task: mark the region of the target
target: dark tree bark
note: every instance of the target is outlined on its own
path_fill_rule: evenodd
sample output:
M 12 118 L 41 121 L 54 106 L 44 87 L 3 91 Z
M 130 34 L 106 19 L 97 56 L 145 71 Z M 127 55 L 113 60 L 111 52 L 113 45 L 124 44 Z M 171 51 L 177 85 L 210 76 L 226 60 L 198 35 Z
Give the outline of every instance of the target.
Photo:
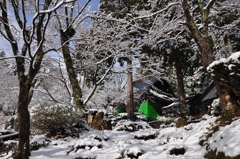
M 30 119 L 28 110 L 29 98 L 28 96 L 30 91 L 31 81 L 27 80 L 27 76 L 23 73 L 25 73 L 25 65 L 24 67 L 25 59 L 22 57 L 16 57 L 15 59 L 17 67 L 17 69 L 19 84 L 20 91 L 19 92 L 18 105 L 17 109 L 18 109 L 19 132 L 19 140 L 18 147 L 15 158 L 20 159 L 28 159 L 28 156 L 30 156 L 29 142 L 30 126 Z M 2 12 L 1 20 L 2 19 L 4 23 L 4 27 L 7 37 L 8 38 L 11 45 L 12 49 L 14 55 L 17 56 L 19 51 L 17 43 L 15 41 L 14 37 L 10 28 L 10 25 L 8 20 L 7 11 L 6 0 L 4 0 L 0 3 Z M 22 54 L 23 56 L 26 54 L 26 50 L 23 50 Z
M 187 103 L 186 102 L 185 97 L 185 92 L 183 78 L 184 78 L 182 70 L 182 65 L 180 60 L 180 58 L 181 60 L 180 55 L 181 57 L 180 52 L 174 51 L 176 53 L 175 58 L 175 66 L 177 78 L 178 94 L 179 98 L 179 102 L 183 104 Z
M 16 69 L 19 82 L 19 93 L 17 111 L 18 109 L 18 119 L 19 135 L 18 148 L 16 154 L 15 159 L 28 159 L 30 155 L 29 141 L 30 129 L 30 117 L 28 109 L 28 106 L 31 100 L 33 94 L 34 80 L 41 67 L 41 64 L 45 53 L 43 50 L 43 44 L 45 40 L 45 35 L 47 27 L 53 11 L 47 11 L 52 1 L 45 1 L 42 9 L 46 11 L 40 14 L 36 14 L 34 17 L 32 25 L 33 25 L 32 30 L 27 29 L 27 17 L 25 9 L 25 1 L 20 1 L 22 9 L 18 8 L 20 7 L 14 0 L 10 1 L 9 6 L 7 7 L 8 1 L 4 0 L 0 0 L 0 8 L 1 12 L 0 21 L 2 27 L 0 34 L 9 42 L 12 49 L 13 54 L 15 57 Z M 12 31 L 13 25 L 9 21 L 8 8 L 10 7 L 12 7 L 16 22 L 18 26 L 22 32 L 22 38 L 23 45 L 21 51 L 19 50 L 18 39 L 19 37 L 15 38 L 15 27 Z M 63 4 L 68 2 L 60 3 L 59 1 L 60 5 L 56 4 L 58 7 L 54 9 L 56 9 Z M 26 64 L 25 58 L 28 58 L 27 65 Z M 37 49 L 33 51 L 33 48 Z
M 127 115 L 129 120 L 134 121 L 134 108 L 133 93 L 133 84 L 132 69 L 132 60 L 128 59 L 127 62 L 128 69 L 127 76 Z
M 209 1 L 209 4 L 205 7 L 201 0 L 198 0 L 198 3 L 201 14 L 202 22 L 203 26 L 201 32 L 198 28 L 191 14 L 190 13 L 190 7 L 186 0 L 182 0 L 182 6 L 186 20 L 186 24 L 191 34 L 198 46 L 200 50 L 201 54 L 201 60 L 204 67 L 207 71 L 207 68 L 214 58 L 213 55 L 213 51 L 211 41 L 211 39 L 208 34 L 208 27 L 209 19 L 208 21 L 209 11 L 210 9 L 215 2 L 216 0 Z M 234 117 L 239 116 L 240 116 L 240 107 L 237 102 L 237 101 L 232 95 L 231 91 L 227 88 L 225 83 L 221 82 L 218 77 L 213 77 L 213 81 L 217 90 L 218 95 L 220 99 L 220 103 L 222 110 L 222 115 L 223 119 L 228 120 L 229 120 Z
M 27 86 L 21 82 L 23 84 L 20 84 L 20 90 L 18 104 L 18 118 L 19 124 L 18 129 L 19 127 L 19 139 L 17 152 L 16 159 L 27 159 L 30 154 L 29 144 L 30 126 L 30 117 L 28 109 L 28 102 L 29 86 Z

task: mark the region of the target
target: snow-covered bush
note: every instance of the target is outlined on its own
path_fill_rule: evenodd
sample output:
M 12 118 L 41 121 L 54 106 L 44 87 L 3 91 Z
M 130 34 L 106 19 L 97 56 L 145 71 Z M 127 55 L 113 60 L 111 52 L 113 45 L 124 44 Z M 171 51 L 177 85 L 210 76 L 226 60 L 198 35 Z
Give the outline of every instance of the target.
M 82 113 L 77 111 L 77 110 L 74 106 L 66 104 L 59 103 L 55 104 L 50 104 L 44 103 L 46 104 L 41 104 L 35 107 L 31 110 L 31 129 L 33 134 L 41 134 L 45 133 L 49 136 L 55 135 L 60 133 L 61 134 L 70 134 L 74 129 L 73 125 L 74 126 L 80 123 L 83 123 L 82 114 Z
M 140 130 L 134 134 L 134 139 L 142 140 L 146 140 L 145 141 L 147 140 L 154 139 L 157 137 L 158 133 L 155 131 L 144 130 Z
M 17 141 L 13 140 L 7 140 L 9 141 L 5 141 L 3 144 L 3 145 L 0 146 L 1 147 L 0 151 L 1 149 L 0 153 L 0 157 L 6 156 L 10 154 L 11 154 L 12 157 L 16 156 L 15 155 L 15 153 L 17 149 Z
M 94 139 L 100 141 L 98 142 L 107 141 L 109 138 L 110 137 L 100 131 L 96 130 L 97 131 L 91 131 L 86 134 L 84 134 L 83 133 L 82 138 L 89 138 Z
M 38 135 L 34 136 L 31 140 L 30 145 L 30 149 L 33 150 L 37 150 L 41 147 L 45 147 L 49 145 L 50 141 L 49 139 L 44 136 L 46 135 Z
M 102 148 L 102 144 L 101 141 L 97 140 L 98 139 L 88 138 L 83 138 L 85 139 L 78 140 L 75 142 L 70 143 L 69 146 L 69 150 L 67 151 L 67 155 L 72 152 L 75 151 L 73 152 L 77 152 L 77 151 L 82 149 L 83 150 L 99 149 Z M 77 157 L 80 158 L 84 158 L 82 157 Z M 88 156 L 87 158 L 89 158 Z
M 1 127 L 0 125 L 0 129 L 13 130 L 18 131 L 18 119 L 16 115 L 10 116 L 8 116 L 0 115 L 1 120 L 0 123 Z
M 123 158 L 129 158 L 134 159 L 135 158 L 139 158 L 139 156 L 140 156 L 145 152 L 137 146 L 132 146 L 127 148 L 126 148 L 122 150 L 121 155 Z
M 150 129 L 151 129 L 151 126 L 146 122 L 138 122 L 136 121 L 134 122 L 126 120 L 122 120 L 118 122 L 115 128 L 115 130 L 120 131 L 124 131 L 133 132 L 141 130 Z
M 160 124 L 168 125 L 174 123 L 175 118 L 162 116 L 160 116 L 156 119 L 160 122 Z

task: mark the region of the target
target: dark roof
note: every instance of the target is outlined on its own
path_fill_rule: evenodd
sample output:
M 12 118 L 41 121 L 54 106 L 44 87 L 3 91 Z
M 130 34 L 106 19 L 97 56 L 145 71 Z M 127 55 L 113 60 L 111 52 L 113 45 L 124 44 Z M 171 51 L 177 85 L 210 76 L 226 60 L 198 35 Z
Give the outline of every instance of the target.
M 140 94 L 151 89 L 152 89 L 158 92 L 159 93 L 169 94 L 173 95 L 173 91 L 172 91 L 168 82 L 165 78 L 156 76 L 148 76 L 146 77 L 145 77 L 141 79 L 137 80 L 133 82 L 133 87 L 138 89 L 138 91 L 136 93 Z
M 192 96 L 185 99 L 189 100 L 187 102 L 187 104 L 191 105 L 197 103 L 210 99 L 216 98 L 217 94 L 217 92 L 213 82 L 211 82 L 207 89 L 202 93 L 199 93 L 194 96 Z
M 134 92 L 136 96 L 140 97 L 149 98 L 150 96 L 154 96 L 159 99 L 160 98 L 165 101 L 169 101 L 171 97 L 175 97 L 175 96 L 167 80 L 164 78 L 156 76 L 148 76 L 141 79 L 137 80 L 133 82 Z M 169 98 L 166 98 L 167 97 Z M 167 99 L 169 100 L 166 100 Z

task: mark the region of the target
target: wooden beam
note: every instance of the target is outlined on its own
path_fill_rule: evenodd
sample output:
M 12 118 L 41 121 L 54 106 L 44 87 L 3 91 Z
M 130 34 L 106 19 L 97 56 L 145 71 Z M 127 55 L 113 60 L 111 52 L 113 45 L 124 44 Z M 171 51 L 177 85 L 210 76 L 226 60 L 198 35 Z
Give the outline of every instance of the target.
M 16 132 L 14 133 L 0 136 L 0 140 L 3 139 L 11 137 L 18 137 L 18 132 Z

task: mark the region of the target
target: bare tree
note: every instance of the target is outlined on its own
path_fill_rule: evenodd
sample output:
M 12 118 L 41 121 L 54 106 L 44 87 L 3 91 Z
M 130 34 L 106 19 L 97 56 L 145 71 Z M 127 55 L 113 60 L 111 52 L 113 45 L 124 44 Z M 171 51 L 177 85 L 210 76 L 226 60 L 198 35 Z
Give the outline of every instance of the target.
M 70 103 L 71 99 L 71 95 L 69 85 L 69 81 L 67 77 L 66 70 L 62 68 L 63 62 L 61 58 L 57 59 L 56 57 L 52 58 L 50 55 L 46 55 L 43 60 L 42 62 L 42 66 L 36 78 L 38 81 L 34 89 L 34 94 L 31 102 L 30 105 L 36 105 L 40 103 L 45 103 L 47 102 L 52 103 L 52 102 L 56 103 L 61 102 Z
M 63 11 L 60 10 L 59 13 L 55 12 L 57 18 L 58 24 L 58 31 L 60 32 L 60 36 L 62 52 L 63 57 L 66 68 L 72 89 L 72 96 L 74 100 L 75 105 L 81 110 L 85 109 L 84 108 L 82 97 L 82 91 L 79 84 L 74 66 L 74 62 L 72 58 L 71 51 L 70 42 L 71 38 L 75 35 L 76 32 L 75 27 L 78 26 L 74 23 L 80 23 L 78 22 L 82 20 L 82 14 L 84 14 L 84 12 L 90 1 L 91 0 L 88 0 L 83 7 L 79 8 L 81 9 L 77 11 L 77 6 L 74 6 L 76 2 L 72 2 L 70 6 L 66 5 L 63 9 Z M 62 16 L 61 14 L 62 11 Z
M 39 71 L 41 67 L 42 60 L 44 56 L 48 51 L 44 45 L 46 32 L 48 28 L 48 24 L 52 16 L 52 12 L 59 8 L 62 5 L 73 1 L 58 0 L 32 1 L 28 1 L 28 3 L 25 1 L 9 0 L 11 1 L 2 0 L 0 3 L 1 14 L 0 18 L 1 36 L 10 43 L 15 60 L 17 73 L 19 82 L 18 110 L 19 132 L 19 140 L 17 152 L 15 158 L 20 159 L 28 159 L 30 155 L 29 143 L 30 125 L 30 117 L 28 109 L 28 106 L 31 100 L 33 92 L 33 88 L 35 83 L 35 78 Z M 10 15 L 9 12 L 13 12 L 13 17 L 11 13 Z M 27 22 L 31 20 L 31 24 Z M 29 15 L 33 15 L 30 18 Z
M 11 59 L 3 59 L 7 57 L 6 56 L 4 52 L 0 52 L 0 84 L 1 88 L 0 95 L 1 98 L 0 111 L 2 111 L 4 115 L 8 116 L 9 115 L 14 115 L 16 114 L 16 110 L 18 95 L 19 90 L 18 87 L 18 82 L 17 78 L 14 74 L 14 69 L 13 65 L 14 61 Z M 2 124 L 7 121 L 1 121 L 3 122 Z
M 57 23 L 56 24 L 58 32 L 60 32 L 61 50 L 72 90 L 72 95 L 74 102 L 80 110 L 85 108 L 84 107 L 92 97 L 100 84 L 104 81 L 114 64 L 115 58 L 115 54 L 107 44 L 95 44 L 100 40 L 108 38 L 105 31 L 98 31 L 100 30 L 95 24 L 93 18 L 92 20 L 92 24 L 87 26 L 82 27 L 82 23 L 86 21 L 86 18 L 90 16 L 91 13 L 88 12 L 88 5 L 90 1 L 87 1 L 82 7 L 78 8 L 78 6 L 82 6 L 78 3 L 73 3 L 69 6 L 65 6 L 62 11 L 60 9 L 59 13 L 55 12 L 56 14 Z M 87 91 L 83 88 L 85 80 L 87 75 L 91 76 L 91 83 Z

